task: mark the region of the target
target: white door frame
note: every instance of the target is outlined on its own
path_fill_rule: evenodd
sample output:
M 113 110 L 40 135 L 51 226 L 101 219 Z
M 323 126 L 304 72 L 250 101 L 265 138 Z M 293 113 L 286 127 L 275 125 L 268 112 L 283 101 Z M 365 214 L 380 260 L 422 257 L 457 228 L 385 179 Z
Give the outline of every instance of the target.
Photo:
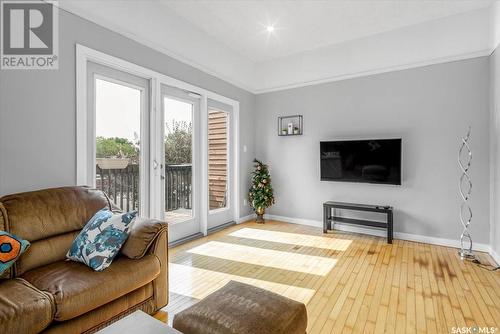
M 86 125 L 94 123 L 94 126 L 88 129 L 90 136 L 86 137 L 87 152 L 86 156 L 87 160 L 87 178 L 87 185 L 95 187 L 96 173 L 95 167 L 96 165 L 96 158 L 95 154 L 96 140 L 95 126 L 96 118 L 96 106 L 95 104 L 96 90 L 95 86 L 96 80 L 102 80 L 134 89 L 140 91 L 141 104 L 140 107 L 140 143 L 142 143 L 140 151 L 139 168 L 139 211 L 142 215 L 146 215 L 150 212 L 147 204 L 149 199 L 149 195 L 147 191 L 146 181 L 149 177 L 148 162 L 150 137 L 149 139 L 149 127 L 147 123 L 150 108 L 151 84 L 151 80 L 140 77 L 127 72 L 122 71 L 98 64 L 90 69 L 92 73 L 87 73 L 87 88 L 93 88 L 92 102 L 87 95 L 87 101 L 93 103 L 93 107 L 87 110 L 87 118 Z M 144 86 L 137 82 L 132 83 L 138 79 L 145 80 Z
M 200 188 L 202 181 L 200 177 L 199 178 L 201 165 L 200 160 L 200 123 L 202 114 L 201 109 L 200 96 L 194 98 L 187 96 L 190 93 L 180 90 L 175 87 L 175 91 L 181 91 L 175 93 L 167 91 L 170 86 L 168 86 L 164 93 L 162 89 L 162 99 L 166 98 L 186 103 L 192 106 L 192 161 L 191 185 L 192 190 L 191 218 L 185 220 L 181 222 L 172 223 L 170 230 L 169 238 L 172 242 L 195 235 L 201 232 L 201 223 L 199 218 L 202 213 L 200 209 L 200 205 L 203 201 L 202 194 Z M 161 187 L 162 191 L 160 192 L 161 200 L 160 204 L 162 209 L 160 213 L 162 221 L 164 220 L 165 210 L 165 203 L 166 175 L 166 161 L 162 159 L 163 168 L 161 170 Z M 165 118 L 164 118 L 166 111 L 162 100 L 161 124 L 160 135 L 162 142 L 165 135 Z M 165 156 L 164 144 L 161 147 L 161 157 Z M 196 232 L 193 233 L 192 229 L 195 225 L 199 224 Z M 178 95 L 186 95 L 182 97 Z
M 175 87 L 201 95 L 200 102 L 201 115 L 207 116 L 208 105 L 207 100 L 212 99 L 230 105 L 233 109 L 233 118 L 232 123 L 234 143 L 232 150 L 235 172 L 232 178 L 232 191 L 235 197 L 233 208 L 234 220 L 239 219 L 240 212 L 239 187 L 239 133 L 239 102 L 208 90 L 182 81 L 127 61 L 76 43 L 76 96 L 77 148 L 76 185 L 91 185 L 95 180 L 90 180 L 88 170 L 92 165 L 88 158 L 88 138 L 87 111 L 87 62 L 93 62 L 126 72 L 150 80 L 150 149 L 150 205 L 144 214 L 152 218 L 161 219 L 161 172 L 156 163 L 162 161 L 161 152 L 161 146 L 162 140 L 158 140 L 161 134 L 161 92 L 161 84 Z M 207 234 L 208 204 L 208 118 L 203 116 L 200 121 L 201 131 L 201 181 L 202 202 L 200 206 L 200 216 L 201 232 L 205 235 Z

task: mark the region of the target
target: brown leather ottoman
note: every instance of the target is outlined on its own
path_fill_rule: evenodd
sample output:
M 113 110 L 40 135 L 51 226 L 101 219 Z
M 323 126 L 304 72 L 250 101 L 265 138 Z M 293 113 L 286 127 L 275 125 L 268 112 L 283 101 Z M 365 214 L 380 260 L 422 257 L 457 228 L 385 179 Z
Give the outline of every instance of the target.
M 305 305 L 272 292 L 239 282 L 232 281 L 191 307 L 175 315 L 173 322 L 173 327 L 185 334 L 236 334 L 257 334 L 305 334 L 307 325 L 307 314 Z

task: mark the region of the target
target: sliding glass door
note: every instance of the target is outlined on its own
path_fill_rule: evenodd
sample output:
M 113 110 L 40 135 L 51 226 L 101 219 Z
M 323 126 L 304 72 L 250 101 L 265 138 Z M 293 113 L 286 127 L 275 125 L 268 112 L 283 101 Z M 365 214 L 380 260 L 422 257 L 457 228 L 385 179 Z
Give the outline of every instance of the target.
M 104 191 L 119 208 L 125 211 L 138 210 L 141 216 L 163 219 L 169 222 L 169 241 L 174 242 L 206 234 L 236 219 L 238 215 L 236 200 L 237 186 L 235 181 L 236 121 L 233 106 L 219 101 L 233 101 L 200 89 L 200 94 L 179 87 L 194 88 L 173 79 L 151 76 L 147 72 L 144 77 L 133 75 L 139 71 L 131 65 L 132 71 L 126 72 L 113 67 L 88 61 L 85 67 L 86 78 L 85 117 L 79 117 L 79 124 L 85 124 L 85 139 L 78 143 L 78 161 L 84 161 L 77 171 L 79 183 L 93 186 Z

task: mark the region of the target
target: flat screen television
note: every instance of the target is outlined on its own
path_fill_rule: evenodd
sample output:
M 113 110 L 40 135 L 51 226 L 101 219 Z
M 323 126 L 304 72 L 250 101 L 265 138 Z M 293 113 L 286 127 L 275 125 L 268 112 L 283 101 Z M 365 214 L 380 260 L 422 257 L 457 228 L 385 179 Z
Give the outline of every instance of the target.
M 329 181 L 356 182 L 401 185 L 401 153 L 402 139 L 372 139 L 370 140 L 354 140 L 332 141 L 320 141 L 321 170 L 321 181 Z

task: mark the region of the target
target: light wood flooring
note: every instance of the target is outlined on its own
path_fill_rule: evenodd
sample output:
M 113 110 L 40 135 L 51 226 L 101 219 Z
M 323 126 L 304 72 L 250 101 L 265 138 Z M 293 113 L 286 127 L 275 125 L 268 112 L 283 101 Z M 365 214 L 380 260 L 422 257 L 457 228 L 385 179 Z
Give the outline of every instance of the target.
M 463 262 L 457 257 L 457 249 L 399 240 L 389 246 L 385 239 L 366 235 L 334 232 L 324 235 L 321 229 L 307 226 L 268 221 L 263 225 L 249 222 L 231 227 L 203 238 L 170 249 L 169 281 L 170 301 L 165 309 L 170 324 L 174 315 L 226 284 L 230 280 L 241 281 L 273 291 L 306 304 L 308 315 L 308 333 L 452 333 L 453 327 L 487 327 L 500 328 L 500 272 L 490 272 L 469 262 Z M 494 264 L 486 253 L 478 253 L 481 261 Z

